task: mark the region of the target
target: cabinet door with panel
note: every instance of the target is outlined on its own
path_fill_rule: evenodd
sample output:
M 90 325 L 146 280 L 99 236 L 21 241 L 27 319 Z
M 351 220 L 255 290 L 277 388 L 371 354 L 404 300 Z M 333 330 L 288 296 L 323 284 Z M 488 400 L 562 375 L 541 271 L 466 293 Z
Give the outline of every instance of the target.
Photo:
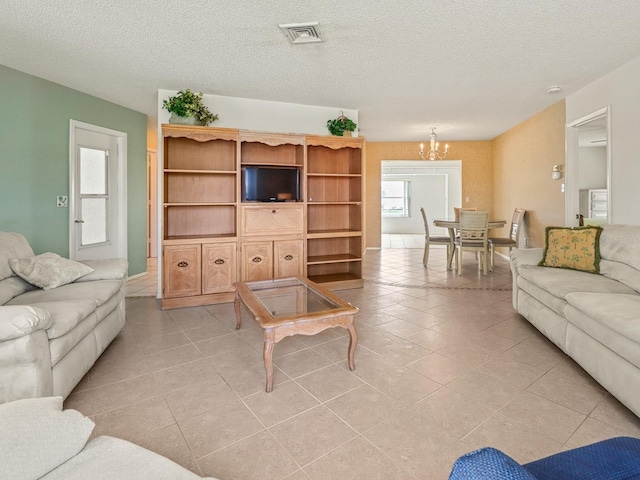
M 209 294 L 229 292 L 235 291 L 233 285 L 236 281 L 237 274 L 236 247 L 236 243 L 221 243 L 217 244 L 204 244 L 202 247 L 202 294 Z
M 273 246 L 274 256 L 274 267 L 273 278 L 280 278 L 291 277 L 304 274 L 304 266 L 305 262 L 304 249 L 304 241 L 300 240 L 284 240 L 280 241 L 274 241 Z
M 163 254 L 164 280 L 163 290 L 165 298 L 173 298 L 201 295 L 201 244 L 197 245 L 175 245 L 165 246 Z
M 271 240 L 264 242 L 243 242 L 241 245 L 241 277 L 242 281 L 254 281 L 271 279 L 273 274 L 273 248 Z
M 270 235 L 302 235 L 304 222 L 304 209 L 302 205 L 296 205 L 283 207 L 273 206 L 254 206 L 242 205 L 242 235 L 247 236 Z

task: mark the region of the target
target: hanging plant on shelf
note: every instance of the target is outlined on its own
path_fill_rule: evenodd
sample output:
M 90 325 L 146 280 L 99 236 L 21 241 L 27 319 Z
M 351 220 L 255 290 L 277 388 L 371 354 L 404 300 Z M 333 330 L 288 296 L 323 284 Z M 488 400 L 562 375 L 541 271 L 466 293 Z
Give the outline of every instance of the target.
M 171 117 L 169 123 L 179 124 L 202 125 L 207 125 L 218 119 L 218 115 L 212 114 L 206 106 L 202 103 L 203 93 L 195 94 L 191 90 L 187 89 L 178 92 L 176 96 L 163 100 L 163 108 L 171 113 Z
M 339 117 L 327 121 L 327 127 L 329 131 L 332 135 L 339 136 L 344 136 L 345 132 L 352 132 L 356 130 L 357 124 L 347 117 L 341 111 L 341 115 Z

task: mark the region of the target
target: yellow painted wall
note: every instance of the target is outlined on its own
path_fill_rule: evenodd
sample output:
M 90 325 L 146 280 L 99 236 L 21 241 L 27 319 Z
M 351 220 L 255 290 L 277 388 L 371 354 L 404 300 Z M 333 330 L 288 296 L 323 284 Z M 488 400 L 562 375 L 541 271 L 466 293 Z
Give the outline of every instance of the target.
M 525 230 L 521 234 L 521 239 L 526 236 L 529 247 L 544 247 L 544 228 L 550 225 L 564 225 L 564 195 L 561 191 L 561 186 L 565 179 L 555 180 L 551 178 L 553 165 L 559 164 L 564 167 L 565 149 L 565 101 L 563 100 L 514 127 L 491 141 L 492 159 L 492 196 L 491 211 L 494 218 L 510 219 L 515 208 L 526 208 Z M 508 235 L 505 231 L 497 235 Z
M 381 246 L 381 160 L 413 160 L 420 161 L 419 153 L 419 142 L 367 142 L 365 146 L 365 170 L 366 174 L 365 191 L 365 240 L 367 248 L 376 248 Z M 460 142 L 449 142 L 449 153 L 446 160 L 462 160 L 462 194 L 463 206 L 476 206 L 479 210 L 490 209 L 492 205 L 492 146 L 490 141 L 464 141 Z M 469 197 L 469 202 L 465 202 L 465 197 Z
M 158 132 L 157 119 L 148 116 L 147 123 L 147 148 L 151 150 L 158 150 Z

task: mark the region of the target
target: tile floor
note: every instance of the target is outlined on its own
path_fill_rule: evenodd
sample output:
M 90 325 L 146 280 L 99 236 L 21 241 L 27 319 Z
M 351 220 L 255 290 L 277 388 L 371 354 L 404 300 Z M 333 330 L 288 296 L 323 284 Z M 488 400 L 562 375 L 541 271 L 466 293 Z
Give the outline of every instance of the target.
M 421 266 L 422 248 L 369 251 L 364 258 L 365 288 L 340 291 L 341 296 L 361 308 L 356 320 L 360 341 L 356 354 L 356 370 L 350 373 L 345 362 L 349 335 L 338 328 L 311 337 L 293 336 L 275 345 L 275 380 L 273 393 L 265 394 L 261 332 L 246 314 L 242 329 L 236 331 L 232 304 L 161 311 L 156 298 L 127 298 L 127 325 L 66 401 L 66 407 L 78 409 L 96 421 L 96 434 L 123 437 L 165 455 L 195 472 L 228 480 L 255 479 L 446 479 L 453 460 L 463 453 L 489 444 L 523 462 L 620 434 L 640 437 L 640 420 L 618 403 L 576 365 L 511 308 L 511 275 L 505 259 L 497 258 L 495 271 L 485 278 L 478 272 L 473 255 L 465 255 L 463 276 L 445 270 L 445 250 L 433 247 L 428 268 Z

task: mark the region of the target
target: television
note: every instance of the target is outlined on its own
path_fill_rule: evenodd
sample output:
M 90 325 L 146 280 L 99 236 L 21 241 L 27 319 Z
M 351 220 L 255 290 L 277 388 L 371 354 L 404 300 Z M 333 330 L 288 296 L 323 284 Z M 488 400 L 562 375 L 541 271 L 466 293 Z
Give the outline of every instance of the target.
M 298 168 L 278 167 L 268 167 L 248 166 L 242 168 L 242 197 L 243 201 L 257 201 L 266 202 L 289 201 L 300 201 L 300 171 Z

